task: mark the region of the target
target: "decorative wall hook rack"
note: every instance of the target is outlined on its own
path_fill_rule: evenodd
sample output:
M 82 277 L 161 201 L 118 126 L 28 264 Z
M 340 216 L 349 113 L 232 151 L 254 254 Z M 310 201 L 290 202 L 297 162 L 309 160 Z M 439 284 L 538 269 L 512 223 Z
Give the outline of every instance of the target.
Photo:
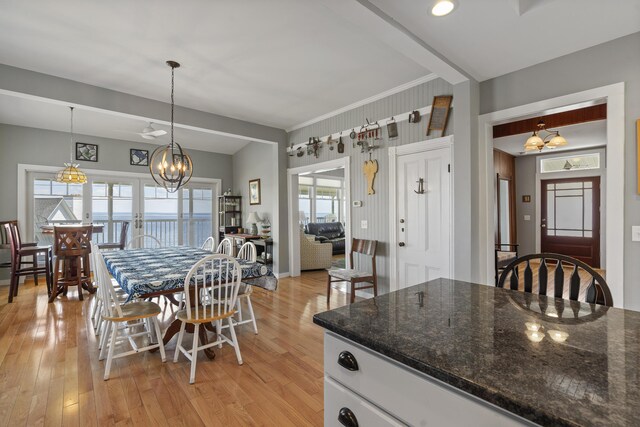
M 417 192 L 416 190 L 413 191 L 417 194 L 423 194 L 425 193 L 424 186 L 424 180 L 423 178 L 419 178 L 418 181 L 415 182 L 418 183 L 418 188 Z

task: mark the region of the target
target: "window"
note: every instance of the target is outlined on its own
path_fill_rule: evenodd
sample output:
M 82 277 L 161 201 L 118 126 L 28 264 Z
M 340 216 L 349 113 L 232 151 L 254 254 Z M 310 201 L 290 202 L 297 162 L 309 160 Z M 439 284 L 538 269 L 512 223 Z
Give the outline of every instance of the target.
M 51 243 L 51 237 L 42 234 L 41 226 L 55 224 L 69 224 L 82 222 L 83 208 L 83 187 L 79 184 L 72 184 L 60 183 L 51 178 L 38 178 L 33 180 L 33 223 L 34 227 L 33 231 L 36 242 L 43 242 L 47 244 Z
M 299 201 L 300 223 L 304 225 L 310 222 L 344 222 L 344 213 L 346 208 L 344 199 L 343 180 L 339 178 L 304 176 L 299 176 L 299 182 L 298 197 Z
M 540 161 L 540 169 L 541 173 L 566 172 L 576 170 L 600 169 L 600 153 L 591 153 L 589 154 L 584 154 L 576 156 L 568 156 L 549 158 L 542 158 Z

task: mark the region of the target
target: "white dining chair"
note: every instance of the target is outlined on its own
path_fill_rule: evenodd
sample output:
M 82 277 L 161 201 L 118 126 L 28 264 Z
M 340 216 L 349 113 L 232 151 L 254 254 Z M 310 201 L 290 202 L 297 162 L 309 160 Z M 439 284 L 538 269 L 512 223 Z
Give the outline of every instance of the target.
M 207 238 L 203 244 L 202 243 L 201 249 L 204 250 L 208 251 L 213 252 L 215 241 L 213 237 L 211 236 Z
M 239 292 L 237 304 L 237 310 L 238 320 L 236 321 L 236 325 L 240 325 L 248 323 L 253 323 L 254 333 L 258 334 L 257 324 L 251 301 L 251 295 L 254 288 L 250 285 L 243 282 Z M 250 261 L 255 263 L 257 259 L 257 250 L 255 244 L 251 242 L 246 242 L 239 251 L 237 258 Z M 243 318 L 242 304 L 242 300 L 246 301 L 249 314 L 249 318 Z
M 130 239 L 126 246 L 126 249 L 137 248 L 161 248 L 162 244 L 159 239 L 151 235 L 140 235 Z
M 232 255 L 232 246 L 233 244 L 230 238 L 224 238 L 217 247 L 215 252 L 219 254 L 222 254 L 230 256 Z
M 241 272 L 239 263 L 232 257 L 221 254 L 213 254 L 203 258 L 192 266 L 184 281 L 185 308 L 176 313 L 176 318 L 182 322 L 177 341 L 174 357 L 174 362 L 178 361 L 179 353 L 183 354 L 191 361 L 190 384 L 194 384 L 198 351 L 217 346 L 221 348 L 224 343 L 229 344 L 234 348 L 239 366 L 243 363 L 232 317 L 234 314 L 240 286 Z M 216 327 L 216 341 L 199 345 L 199 327 L 205 327 L 204 323 L 214 323 Z M 193 343 L 191 349 L 186 349 L 182 343 L 187 324 L 192 324 L 194 328 L 193 335 Z M 230 338 L 222 333 L 222 322 L 227 319 Z M 201 297 L 208 294 L 208 298 Z M 190 300 L 197 297 L 197 301 Z
M 110 277 L 104 260 L 97 246 L 92 243 L 92 252 L 95 252 L 96 271 L 98 275 L 99 289 L 102 293 L 103 307 L 103 319 L 105 323 L 102 340 L 103 343 L 100 350 L 99 360 L 104 360 L 106 354 L 104 381 L 109 379 L 112 362 L 114 358 L 118 358 L 158 348 L 163 362 L 167 361 L 158 318 L 161 311 L 161 307 L 151 301 L 139 301 L 122 304 L 118 297 Z M 129 344 L 132 350 L 116 353 L 115 348 L 120 344 Z M 140 347 L 134 338 L 148 336 L 149 344 Z M 158 343 L 153 343 L 154 339 Z

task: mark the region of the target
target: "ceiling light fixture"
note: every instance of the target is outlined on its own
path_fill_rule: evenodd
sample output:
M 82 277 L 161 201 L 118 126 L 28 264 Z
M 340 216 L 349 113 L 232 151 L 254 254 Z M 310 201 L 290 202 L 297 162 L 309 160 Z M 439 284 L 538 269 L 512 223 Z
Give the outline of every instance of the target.
M 431 10 L 432 15 L 437 17 L 441 17 L 447 15 L 453 11 L 455 7 L 455 3 L 451 0 L 438 0 L 434 5 Z
M 87 177 L 85 173 L 80 170 L 78 164 L 73 163 L 73 150 L 74 146 L 73 125 L 73 115 L 74 107 L 70 107 L 70 159 L 69 163 L 64 163 L 65 168 L 57 172 L 56 177 L 57 182 L 72 184 L 83 184 L 87 182 Z
M 537 125 L 537 129 L 533 131 L 532 136 L 528 138 L 524 146 L 526 152 L 533 151 L 541 151 L 544 149 L 554 149 L 560 146 L 564 146 L 568 144 L 565 138 L 561 136 L 557 130 L 548 130 L 543 120 L 540 120 Z M 544 138 L 539 135 L 543 132 L 547 132 Z
M 174 61 L 166 61 L 167 65 L 171 67 L 171 142 L 166 146 L 158 147 L 153 153 L 150 159 L 149 164 L 150 172 L 155 182 L 164 187 L 168 192 L 173 193 L 188 183 L 192 176 L 193 170 L 193 164 L 190 157 L 174 139 L 174 69 L 180 67 L 180 64 Z

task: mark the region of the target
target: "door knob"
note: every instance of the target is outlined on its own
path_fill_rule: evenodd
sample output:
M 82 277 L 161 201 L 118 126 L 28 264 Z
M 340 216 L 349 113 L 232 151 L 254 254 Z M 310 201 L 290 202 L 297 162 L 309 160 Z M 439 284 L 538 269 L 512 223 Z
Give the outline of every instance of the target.
M 405 245 L 405 242 L 399 242 L 399 246 L 402 247 L 406 246 Z
M 546 228 L 546 224 L 541 224 L 541 228 Z

